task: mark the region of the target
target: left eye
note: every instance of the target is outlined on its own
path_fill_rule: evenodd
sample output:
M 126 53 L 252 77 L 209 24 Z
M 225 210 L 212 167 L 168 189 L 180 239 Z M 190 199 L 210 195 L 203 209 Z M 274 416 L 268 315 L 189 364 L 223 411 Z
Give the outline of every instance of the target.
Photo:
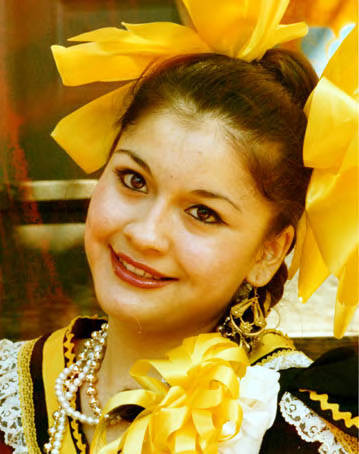
M 219 224 L 223 222 L 219 215 L 216 212 L 209 208 L 203 205 L 197 205 L 187 209 L 186 212 L 196 219 L 204 223 L 211 224 Z
M 116 170 L 116 173 L 120 179 L 123 185 L 128 188 L 135 191 L 147 193 L 146 180 L 138 173 L 133 171 L 127 170 Z

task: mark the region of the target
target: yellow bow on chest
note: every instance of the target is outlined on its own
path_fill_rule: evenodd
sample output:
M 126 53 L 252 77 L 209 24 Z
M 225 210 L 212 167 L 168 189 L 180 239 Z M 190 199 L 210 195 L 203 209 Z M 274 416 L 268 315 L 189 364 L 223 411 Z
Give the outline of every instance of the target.
M 240 377 L 244 376 L 249 363 L 245 351 L 236 344 L 216 333 L 209 333 L 185 339 L 182 345 L 167 354 L 168 359 L 160 360 L 139 360 L 131 370 L 131 374 L 144 389 L 120 392 L 109 400 L 105 406 L 91 446 L 91 454 L 162 454 L 177 454 L 181 453 L 206 454 L 218 453 L 218 443 L 233 437 L 239 432 L 242 419 L 242 410 L 238 400 L 240 392 Z M 122 437 L 108 444 L 106 440 L 106 416 L 125 405 L 137 405 L 145 408 L 134 420 Z M 223 426 L 229 422 L 234 429 L 230 435 L 226 435 Z M 150 368 L 155 370 L 159 378 L 149 375 Z

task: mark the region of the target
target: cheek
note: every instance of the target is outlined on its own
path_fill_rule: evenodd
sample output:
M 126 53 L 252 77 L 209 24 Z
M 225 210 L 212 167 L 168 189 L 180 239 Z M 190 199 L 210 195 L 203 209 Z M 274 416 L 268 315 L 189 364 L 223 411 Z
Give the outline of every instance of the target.
M 217 235 L 211 238 L 186 236 L 181 241 L 182 247 L 179 253 L 185 269 L 192 280 L 206 282 L 206 285 L 212 286 L 222 282 L 229 286 L 238 284 L 244 278 L 252 263 L 256 250 L 255 245 L 247 242 L 244 245 L 244 240 L 240 237 L 224 231 L 223 235 Z
M 121 229 L 126 221 L 131 215 L 131 205 L 124 203 L 114 187 L 108 184 L 106 184 L 100 180 L 92 197 L 90 203 L 87 216 L 86 223 L 85 235 L 90 236 L 94 239 L 103 240 Z
M 85 232 L 85 236 L 92 237 L 101 238 L 105 233 L 108 229 L 111 224 L 111 218 L 109 215 L 109 211 L 108 206 L 106 202 L 106 194 L 100 191 L 94 192 L 94 194 L 90 202 L 87 215 L 86 221 Z
M 102 231 L 104 224 L 98 220 L 103 218 L 101 214 L 96 207 L 96 200 L 94 195 L 90 202 L 86 219 L 85 227 L 84 242 L 86 255 L 90 266 L 98 256 L 98 249 L 97 245 L 100 239 L 103 235 Z
M 111 190 L 104 184 L 101 184 L 101 180 L 100 180 L 92 196 L 88 210 L 85 227 L 85 250 L 90 263 L 92 263 L 98 256 L 101 252 L 102 247 L 107 244 L 111 235 L 113 235 L 120 225 L 120 216 L 118 216 L 124 212 L 118 205 L 118 200 L 115 205 L 115 197 L 111 194 Z

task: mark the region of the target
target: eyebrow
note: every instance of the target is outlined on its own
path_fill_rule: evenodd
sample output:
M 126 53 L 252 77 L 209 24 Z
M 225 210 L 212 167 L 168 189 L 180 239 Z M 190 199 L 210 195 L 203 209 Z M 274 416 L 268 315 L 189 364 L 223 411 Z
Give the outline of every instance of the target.
M 126 149 L 118 149 L 114 151 L 116 152 L 114 153 L 122 153 L 126 154 L 142 168 L 150 175 L 152 176 L 152 173 L 150 168 L 148 164 L 144 161 L 134 152 L 130 150 Z
M 202 190 L 201 189 L 197 190 L 191 191 L 193 194 L 207 198 L 212 199 L 219 199 L 224 200 L 230 203 L 233 207 L 239 211 L 242 211 L 239 206 L 235 204 L 232 200 L 225 196 L 220 194 L 205 190 Z
M 228 202 L 236 209 L 241 212 L 242 211 L 239 206 L 235 204 L 232 200 L 225 196 L 220 194 L 205 190 L 200 189 L 191 191 L 191 193 L 199 196 L 211 199 L 217 199 L 224 200 Z M 142 168 L 147 171 L 148 174 L 152 176 L 151 170 L 148 164 L 144 161 L 134 152 L 130 150 L 126 149 L 117 149 L 114 153 L 123 153 L 129 156 L 133 160 Z

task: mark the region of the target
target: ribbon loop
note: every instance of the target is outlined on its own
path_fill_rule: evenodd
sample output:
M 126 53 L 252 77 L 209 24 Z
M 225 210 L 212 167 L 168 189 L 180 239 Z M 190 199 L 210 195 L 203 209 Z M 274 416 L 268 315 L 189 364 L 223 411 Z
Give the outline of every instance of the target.
M 105 406 L 91 446 L 91 454 L 117 454 L 117 449 L 122 449 L 123 453 L 156 454 L 161 452 L 180 453 L 200 453 L 217 452 L 218 444 L 229 437 L 223 433 L 223 426 L 229 421 L 235 426 L 230 438 L 239 432 L 242 419 L 242 412 L 239 400 L 239 379 L 244 376 L 248 364 L 248 358 L 240 347 L 217 333 L 209 333 L 186 339 L 181 346 L 169 352 L 167 360 L 142 360 L 137 362 L 131 370 L 131 374 L 146 389 L 121 392 L 111 398 Z M 140 405 L 145 409 L 138 415 L 120 439 L 107 445 L 105 416 L 121 406 L 130 404 Z M 147 375 L 153 366 L 171 386 Z M 217 356 L 225 356 L 225 360 Z
M 328 64 L 319 83 L 313 92 L 305 107 L 305 111 L 308 117 L 308 124 L 305 138 L 303 155 L 305 164 L 313 168 L 313 173 L 308 189 L 306 201 L 306 212 L 299 225 L 297 236 L 297 245 L 290 274 L 292 275 L 299 266 L 299 293 L 305 302 L 332 272 L 339 280 L 334 327 L 334 335 L 342 338 L 359 302 L 357 279 L 358 274 L 359 220 L 358 202 L 359 190 L 358 181 L 359 167 L 358 122 L 359 105 L 358 100 L 358 57 L 357 26 L 345 39 Z
M 87 174 L 96 171 L 106 163 L 112 143 L 118 132 L 118 122 L 126 105 L 126 97 L 132 85 L 149 67 L 173 56 L 214 52 L 249 61 L 261 58 L 267 50 L 277 44 L 304 36 L 307 32 L 307 27 L 304 23 L 285 25 L 279 24 L 290 0 L 221 0 L 207 0 L 204 9 L 202 0 L 183 0 L 196 29 L 169 22 L 160 22 L 141 24 L 122 23 L 124 29 L 107 27 L 81 34 L 71 38 L 70 41 L 80 43 L 67 48 L 57 45 L 51 48 L 59 72 L 65 85 L 74 86 L 97 82 L 132 82 L 123 90 L 116 92 L 116 101 L 106 95 L 79 109 L 60 121 L 51 135 Z M 115 111 L 109 102 L 119 107 Z

